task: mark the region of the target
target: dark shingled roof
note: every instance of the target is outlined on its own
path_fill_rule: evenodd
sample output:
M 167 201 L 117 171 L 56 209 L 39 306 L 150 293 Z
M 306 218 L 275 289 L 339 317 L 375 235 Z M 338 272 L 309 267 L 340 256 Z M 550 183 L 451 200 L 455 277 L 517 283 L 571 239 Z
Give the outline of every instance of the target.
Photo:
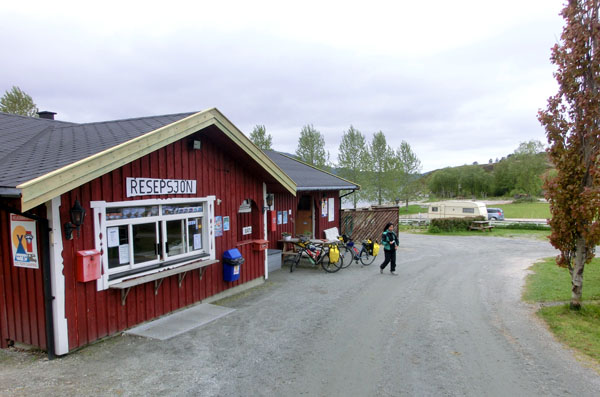
M 21 116 L 0 112 L 0 191 L 9 194 L 17 192 L 16 186 L 131 140 L 192 115 L 196 112 L 185 113 L 82 124 Z M 263 152 L 296 183 L 298 191 L 319 190 L 358 190 L 359 186 L 329 173 L 310 166 L 281 153 L 272 151 Z
M 313 167 L 282 153 L 268 150 L 262 151 L 285 172 L 297 185 L 297 191 L 324 190 L 358 190 L 359 186 L 353 183 L 326 172 Z
M 195 112 L 92 123 L 78 124 L 46 119 L 27 117 L 0 112 L 0 188 L 14 188 L 18 185 L 128 141 L 194 114 Z

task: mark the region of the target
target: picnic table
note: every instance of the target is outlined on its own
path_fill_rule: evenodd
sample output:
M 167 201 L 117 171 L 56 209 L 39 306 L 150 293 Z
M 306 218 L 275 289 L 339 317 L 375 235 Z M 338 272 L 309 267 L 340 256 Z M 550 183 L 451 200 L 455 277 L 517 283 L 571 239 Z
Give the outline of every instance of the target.
M 296 248 L 296 244 L 300 242 L 300 238 L 291 238 L 287 239 L 281 239 L 277 241 L 283 244 L 282 251 L 282 257 L 284 258 L 284 262 L 286 256 L 296 255 L 298 252 Z M 315 244 L 319 244 L 321 245 L 330 242 L 336 242 L 331 240 L 323 239 L 309 239 L 308 242 Z
M 487 221 L 474 221 L 470 224 L 469 230 L 490 231 L 493 229 L 493 226 L 491 225 L 489 220 Z

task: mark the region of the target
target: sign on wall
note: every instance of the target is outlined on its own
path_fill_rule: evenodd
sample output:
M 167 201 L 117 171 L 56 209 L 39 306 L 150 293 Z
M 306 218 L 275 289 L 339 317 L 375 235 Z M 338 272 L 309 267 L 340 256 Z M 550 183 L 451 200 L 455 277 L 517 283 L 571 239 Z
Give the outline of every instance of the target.
M 329 198 L 328 203 L 328 210 L 329 214 L 328 221 L 330 222 L 334 221 L 335 215 L 335 210 L 334 212 L 335 204 L 334 198 Z
M 196 194 L 196 180 L 157 179 L 151 178 L 128 178 L 126 180 L 126 197 L 132 197 L 154 195 L 192 194 Z
M 37 244 L 36 221 L 16 214 L 11 214 L 11 236 L 12 254 L 14 266 L 37 269 L 39 268 L 39 261 L 37 255 Z
M 223 236 L 223 226 L 222 217 L 220 216 L 215 216 L 215 236 L 218 237 Z

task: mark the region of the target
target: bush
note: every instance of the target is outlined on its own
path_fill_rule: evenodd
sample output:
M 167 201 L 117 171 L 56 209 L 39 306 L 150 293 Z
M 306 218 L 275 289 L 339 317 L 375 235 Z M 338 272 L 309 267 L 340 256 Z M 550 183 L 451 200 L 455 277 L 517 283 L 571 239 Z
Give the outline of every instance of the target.
M 439 227 L 432 225 L 430 225 L 428 229 L 428 232 L 433 233 L 441 233 L 442 231 Z
M 486 220 L 486 218 L 482 216 L 476 216 L 478 217 L 455 218 L 438 218 L 430 220 L 429 232 L 435 233 L 444 232 L 448 232 L 463 231 L 468 230 L 471 225 L 473 221 L 479 221 Z
M 521 203 L 527 203 L 538 202 L 538 199 L 535 197 L 527 195 L 515 195 L 515 198 L 512 203 L 514 204 Z
M 508 229 L 517 230 L 548 230 L 550 229 L 548 225 L 542 225 L 531 223 L 511 223 L 513 224 L 501 225 L 497 225 L 496 223 L 496 228 Z

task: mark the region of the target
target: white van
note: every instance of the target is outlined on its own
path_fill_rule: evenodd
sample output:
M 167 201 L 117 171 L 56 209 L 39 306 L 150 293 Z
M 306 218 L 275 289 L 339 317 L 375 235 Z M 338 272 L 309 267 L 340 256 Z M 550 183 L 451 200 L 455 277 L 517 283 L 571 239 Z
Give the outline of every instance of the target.
M 485 204 L 481 202 L 471 201 L 443 201 L 445 202 L 430 203 L 428 211 L 428 216 L 430 219 L 435 218 L 454 218 L 483 216 L 487 220 L 487 209 Z

